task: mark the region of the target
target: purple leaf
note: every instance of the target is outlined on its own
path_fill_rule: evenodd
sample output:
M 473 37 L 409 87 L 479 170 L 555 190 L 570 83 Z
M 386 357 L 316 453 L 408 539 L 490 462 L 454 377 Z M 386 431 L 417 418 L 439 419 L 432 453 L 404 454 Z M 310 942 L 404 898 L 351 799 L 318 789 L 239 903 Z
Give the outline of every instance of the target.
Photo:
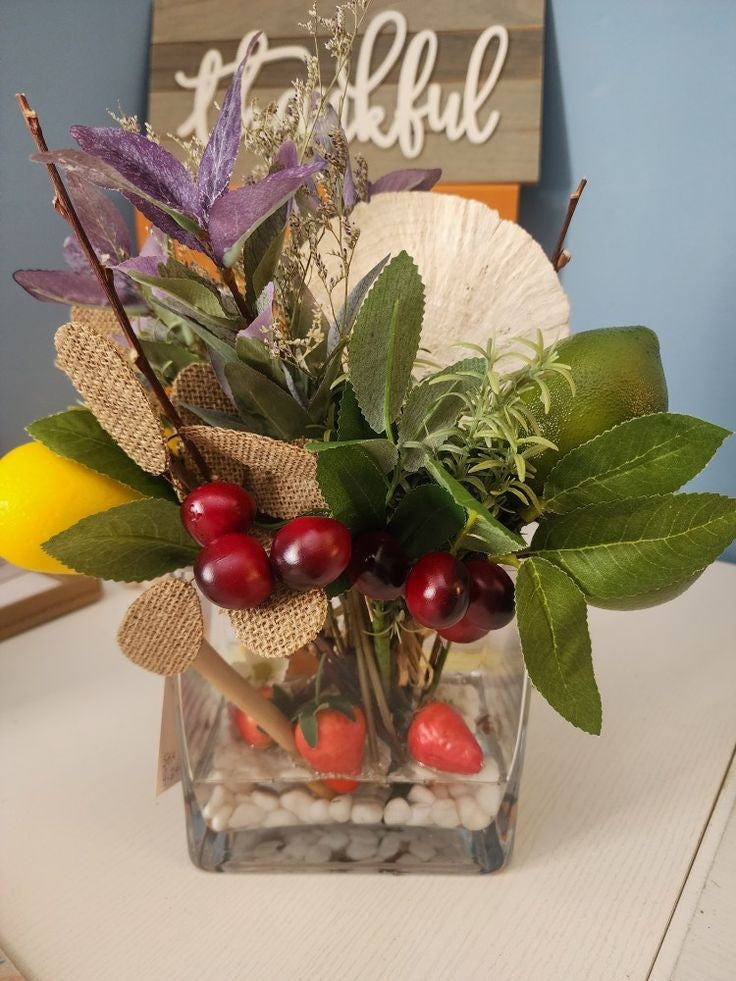
M 269 327 L 274 321 L 273 307 L 274 291 L 274 285 L 272 282 L 267 284 L 258 298 L 257 305 L 260 312 L 258 316 L 245 328 L 237 332 L 237 338 L 252 338 L 263 340 L 263 328 Z
M 323 163 L 315 163 L 279 171 L 269 175 L 255 184 L 245 186 L 225 194 L 214 203 L 210 211 L 209 222 L 209 231 L 215 257 L 227 266 L 234 264 L 245 241 L 260 224 L 286 202 L 311 175 L 322 169 Z
M 419 191 L 430 191 L 440 178 L 442 173 L 441 169 L 406 168 L 390 172 L 369 185 L 369 198 L 375 194 L 386 192 Z
M 245 64 L 261 33 L 256 33 L 251 40 L 243 59 L 235 72 L 201 159 L 198 175 L 198 183 L 201 213 L 206 214 L 211 206 L 228 188 L 240 145 L 242 122 L 241 82 Z
M 281 145 L 275 157 L 275 163 L 277 166 L 277 170 L 282 170 L 297 167 L 299 164 L 299 155 L 298 150 L 294 142 L 290 140 L 286 140 Z
M 75 236 L 71 235 L 65 238 L 62 249 L 64 258 L 70 269 L 74 272 L 78 272 L 89 271 L 89 263 L 78 242 Z
M 146 256 L 142 255 L 125 260 L 114 268 L 124 274 L 131 272 L 139 272 L 149 276 L 155 277 L 160 275 L 160 267 L 166 260 L 158 256 Z
M 93 273 L 89 270 L 80 272 L 74 272 L 63 270 L 19 270 L 12 275 L 15 281 L 30 294 L 39 300 L 50 302 L 75 303 L 94 306 L 107 305 L 107 298 Z
M 73 126 L 70 130 L 71 135 L 83 150 L 107 163 L 146 196 L 195 217 L 200 215 L 198 191 L 194 182 L 183 164 L 164 148 L 141 134 L 112 127 L 97 127 Z
M 204 243 L 194 235 L 184 229 L 170 216 L 150 202 L 131 193 L 123 192 L 125 196 L 133 206 L 159 230 L 187 247 L 200 252 L 206 252 Z
M 93 247 L 103 263 L 110 265 L 130 255 L 131 249 L 130 235 L 124 219 L 113 203 L 92 184 L 73 174 L 69 174 L 66 183 L 68 191 L 82 225 Z

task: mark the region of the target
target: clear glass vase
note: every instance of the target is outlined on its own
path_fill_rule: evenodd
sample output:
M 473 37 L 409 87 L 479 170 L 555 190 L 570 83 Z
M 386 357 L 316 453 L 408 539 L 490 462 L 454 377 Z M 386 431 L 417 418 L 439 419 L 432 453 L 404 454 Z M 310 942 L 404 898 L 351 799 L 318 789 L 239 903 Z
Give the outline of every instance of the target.
M 198 675 L 191 671 L 176 679 L 178 732 L 189 851 L 193 863 L 201 869 L 220 872 L 277 871 L 374 871 L 400 873 L 489 873 L 503 868 L 511 857 L 526 733 L 529 688 L 514 624 L 473 645 L 457 646 L 443 653 L 444 669 L 428 696 L 448 703 L 459 711 L 484 751 L 482 771 L 472 776 L 457 776 L 420 766 L 379 736 L 351 793 L 335 793 L 326 789 L 306 764 L 273 745 L 261 750 L 243 742 L 233 720 L 232 707 Z M 300 676 L 292 670 L 278 682 L 285 695 L 297 699 L 314 685 L 313 671 Z M 251 660 L 243 663 L 249 672 L 260 672 Z

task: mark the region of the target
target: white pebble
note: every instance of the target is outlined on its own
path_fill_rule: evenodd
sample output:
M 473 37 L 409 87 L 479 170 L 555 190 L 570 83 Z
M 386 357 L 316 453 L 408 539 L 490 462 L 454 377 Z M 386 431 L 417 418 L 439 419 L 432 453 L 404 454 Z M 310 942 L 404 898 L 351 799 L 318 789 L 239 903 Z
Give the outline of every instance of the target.
M 409 852 L 418 858 L 423 861 L 428 861 L 435 857 L 436 853 L 436 849 L 426 841 L 420 838 L 418 838 L 411 841 L 409 848 Z
M 290 837 L 290 842 L 292 842 L 304 845 L 305 851 L 313 844 L 317 843 L 318 837 L 314 831 L 309 830 L 305 830 L 294 833 Z
M 307 808 L 313 803 L 314 799 L 305 789 L 292 789 L 282 794 L 280 798 L 280 802 L 279 806 L 296 814 Z
M 223 805 L 213 816 L 210 823 L 211 828 L 216 832 L 222 832 L 227 828 L 229 820 L 234 809 L 232 804 L 227 803 Z
M 214 789 L 208 803 L 210 814 L 214 815 L 220 807 L 227 803 L 233 803 L 232 796 L 224 786 L 218 784 Z
M 448 785 L 449 796 L 456 800 L 473 792 L 473 786 L 466 783 L 453 783 Z
M 378 856 L 380 859 L 387 860 L 394 857 L 398 852 L 401 846 L 401 836 L 395 832 L 389 832 L 383 836 L 378 847 Z
M 483 784 L 478 787 L 475 795 L 478 805 L 484 813 L 491 817 L 495 817 L 498 811 L 501 801 L 502 796 L 501 787 L 497 784 Z
M 253 803 L 259 806 L 265 811 L 275 811 L 279 806 L 279 798 L 276 793 L 268 790 L 260 789 L 255 789 L 251 796 Z
M 448 798 L 444 800 L 439 800 L 432 806 L 431 813 L 432 821 L 440 827 L 449 828 L 456 827 L 459 823 L 459 818 L 456 805 L 454 800 Z
M 262 823 L 264 827 L 280 827 L 289 826 L 295 824 L 298 820 L 293 813 L 282 808 L 268 812 Z
M 412 813 L 412 809 L 408 801 L 401 797 L 396 797 L 391 800 L 385 805 L 384 816 L 385 823 L 391 825 L 402 825 L 408 823 Z
M 464 690 L 465 693 L 463 703 L 464 712 L 468 714 L 474 722 L 478 717 L 480 710 L 480 696 L 477 689 L 472 685 L 467 685 Z
M 254 858 L 262 858 L 274 856 L 278 852 L 281 845 L 280 841 L 276 839 L 269 839 L 259 843 L 253 850 L 252 854 Z
M 410 790 L 408 796 L 408 800 L 417 804 L 433 804 L 435 800 L 435 795 L 431 789 L 425 785 L 419 784 L 415 784 Z
M 437 799 L 447 799 L 450 795 L 448 785 L 443 783 L 434 783 L 432 786 L 432 791 Z
M 229 820 L 229 824 L 231 828 L 251 826 L 260 824 L 266 816 L 267 812 L 257 805 L 249 802 L 245 802 L 239 804 L 234 810 Z
M 330 860 L 332 856 L 332 851 L 328 845 L 318 843 L 310 848 L 305 855 L 305 861 L 309 863 L 322 864 Z
M 329 802 L 322 799 L 318 799 L 311 802 L 307 810 L 308 820 L 313 823 L 318 824 L 323 823 L 329 820 Z
M 473 796 L 467 795 L 458 798 L 456 801 L 458 812 L 462 825 L 469 830 L 474 831 L 481 830 L 487 826 L 489 822 L 489 818 L 480 807 Z
M 407 824 L 415 826 L 423 826 L 431 823 L 431 816 L 432 806 L 428 804 L 413 804 L 411 808 L 411 816 Z
M 403 866 L 416 866 L 421 864 L 421 859 L 414 855 L 408 852 L 398 857 L 396 864 Z
M 366 839 L 360 839 L 353 836 L 346 849 L 346 857 L 354 861 L 360 861 L 372 857 L 376 852 L 376 844 Z
M 478 779 L 487 783 L 498 783 L 500 779 L 500 773 L 498 763 L 493 757 L 489 757 L 485 761 L 481 770 L 478 775 Z
M 352 821 L 356 824 L 373 824 L 381 822 L 383 815 L 383 807 L 378 801 L 357 801 L 353 804 L 352 813 Z
M 319 843 L 326 845 L 336 852 L 341 850 L 348 844 L 350 837 L 348 833 L 342 830 L 337 829 L 328 832 L 319 838 Z
M 296 860 L 300 860 L 304 858 L 309 850 L 312 846 L 306 842 L 292 839 L 287 844 L 284 849 L 284 854 Z
M 346 796 L 340 796 L 333 799 L 329 804 L 329 814 L 332 819 L 337 822 L 347 822 L 350 818 L 352 807 L 352 801 L 350 797 Z

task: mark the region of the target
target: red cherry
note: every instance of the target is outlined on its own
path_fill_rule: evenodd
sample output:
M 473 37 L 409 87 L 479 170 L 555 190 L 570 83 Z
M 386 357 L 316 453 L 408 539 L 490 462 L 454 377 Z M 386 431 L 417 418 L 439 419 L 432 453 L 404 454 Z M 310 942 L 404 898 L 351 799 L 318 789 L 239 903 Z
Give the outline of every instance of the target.
M 257 606 L 269 597 L 273 589 L 273 578 L 267 554 L 259 542 L 253 537 L 238 532 L 224 535 L 202 548 L 194 564 L 194 573 L 199 588 L 212 602 L 226 609 L 243 609 Z
M 277 531 L 272 543 L 271 562 L 276 573 L 286 585 L 296 590 L 306 590 L 316 587 L 324 587 L 338 578 L 347 567 L 351 553 L 351 536 L 345 525 L 334 519 L 318 516 L 301 516 L 290 521 Z
M 225 534 L 233 532 L 246 532 L 251 526 L 256 510 L 255 500 L 245 489 L 234 483 L 222 482 L 211 482 L 198 487 L 187 496 L 181 505 L 181 518 L 187 532 L 201 545 L 206 545 Z
M 410 753 L 415 761 L 440 771 L 461 774 L 476 774 L 483 768 L 483 753 L 481 747 L 460 714 L 447 703 L 436 701 L 427 704 L 416 713 L 408 730 L 407 740 Z
M 458 623 L 439 632 L 445 639 L 460 643 L 468 643 L 479 639 L 491 630 L 503 627 L 513 619 L 514 611 L 514 583 L 504 569 L 484 559 L 473 559 L 464 563 L 471 577 L 470 600 L 466 614 Z
M 406 604 L 414 619 L 424 626 L 437 630 L 452 626 L 462 618 L 468 607 L 470 591 L 470 577 L 463 563 L 447 552 L 431 552 L 417 561 L 408 577 L 405 593 Z
M 260 728 L 253 718 L 237 707 L 232 706 L 232 714 L 233 720 L 243 740 L 254 748 L 265 748 L 272 744 L 272 738 Z M 260 694 L 269 699 L 273 698 L 273 689 L 269 686 L 264 686 L 259 689 Z
M 358 591 L 370 598 L 378 600 L 393 600 L 402 594 L 409 568 L 408 558 L 403 548 L 396 538 L 384 531 L 374 531 L 361 535 L 353 544 L 351 559 L 348 570 L 351 583 Z

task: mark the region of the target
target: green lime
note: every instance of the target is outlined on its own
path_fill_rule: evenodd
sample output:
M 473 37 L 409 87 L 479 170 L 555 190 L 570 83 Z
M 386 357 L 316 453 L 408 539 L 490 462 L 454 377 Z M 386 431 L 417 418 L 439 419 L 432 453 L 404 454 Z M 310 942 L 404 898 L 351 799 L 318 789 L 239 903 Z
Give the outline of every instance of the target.
M 660 358 L 659 342 L 655 333 L 645 326 L 606 328 L 581 332 L 558 344 L 559 361 L 570 367 L 575 385 L 574 395 L 565 377 L 557 376 L 549 383 L 551 399 L 550 412 L 545 415 L 541 400 L 535 399 L 531 406 L 540 424 L 543 435 L 557 445 L 558 451 L 546 450 L 532 461 L 536 469 L 532 485 L 539 493 L 548 474 L 562 455 L 599 434 L 631 418 L 667 410 L 668 402 L 666 382 Z

